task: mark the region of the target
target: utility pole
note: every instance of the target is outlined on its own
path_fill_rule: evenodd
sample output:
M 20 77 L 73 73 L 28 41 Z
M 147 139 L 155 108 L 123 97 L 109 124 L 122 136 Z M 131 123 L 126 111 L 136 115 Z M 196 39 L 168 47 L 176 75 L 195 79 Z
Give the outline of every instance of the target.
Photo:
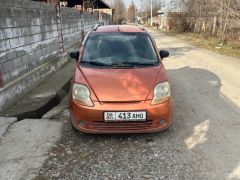
M 117 21 L 117 26 L 118 24 L 118 20 L 119 16 L 118 12 L 119 13 L 118 11 L 119 1 L 117 1 L 116 11 Z
M 153 14 L 152 12 L 153 10 L 153 0 L 151 0 L 151 15 L 150 26 L 154 25 L 153 24 L 152 18 Z
M 143 4 L 142 0 L 141 1 L 141 19 L 143 22 Z M 140 20 L 140 22 L 141 22 L 141 21 Z
M 137 10 L 136 6 L 134 6 L 135 10 L 134 13 L 135 11 L 134 17 L 135 15 L 134 22 L 136 25 L 137 23 Z

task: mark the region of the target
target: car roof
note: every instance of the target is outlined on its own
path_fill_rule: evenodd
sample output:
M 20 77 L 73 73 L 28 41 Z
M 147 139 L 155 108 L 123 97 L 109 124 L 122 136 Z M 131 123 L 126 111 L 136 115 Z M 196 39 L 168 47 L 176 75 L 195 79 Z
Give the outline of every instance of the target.
M 91 33 L 106 32 L 145 32 L 144 28 L 138 27 L 140 26 L 130 25 L 108 25 L 106 26 L 99 26 Z

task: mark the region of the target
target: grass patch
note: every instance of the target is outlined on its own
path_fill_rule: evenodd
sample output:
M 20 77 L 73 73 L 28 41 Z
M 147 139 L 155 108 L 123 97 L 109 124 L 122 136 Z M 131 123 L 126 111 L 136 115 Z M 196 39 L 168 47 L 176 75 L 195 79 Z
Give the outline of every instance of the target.
M 240 42 L 233 44 L 234 43 L 221 44 L 221 40 L 219 38 L 213 37 L 207 37 L 203 35 L 199 34 L 189 33 L 183 33 L 169 32 L 166 34 L 177 37 L 189 43 L 198 47 L 204 48 L 217 53 L 231 57 L 238 58 L 240 58 Z

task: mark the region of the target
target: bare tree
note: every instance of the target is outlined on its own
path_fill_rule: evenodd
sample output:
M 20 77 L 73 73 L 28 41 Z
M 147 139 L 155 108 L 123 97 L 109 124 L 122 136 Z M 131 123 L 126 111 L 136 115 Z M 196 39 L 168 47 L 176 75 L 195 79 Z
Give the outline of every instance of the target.
M 177 20 L 185 23 L 179 23 L 171 22 L 173 23 L 184 27 L 177 28 L 183 31 L 191 31 L 196 33 L 200 33 L 206 36 L 218 36 L 221 40 L 223 44 L 228 38 L 231 33 L 232 38 L 239 37 L 240 27 L 240 0 L 173 0 L 170 2 L 175 5 L 175 10 L 178 9 L 179 16 Z
M 116 24 L 122 24 L 125 20 L 126 22 L 127 16 L 127 10 L 125 4 L 123 0 L 111 0 L 110 3 L 114 9 L 113 19 L 113 23 Z
M 131 23 L 135 22 L 136 8 L 136 7 L 133 1 L 132 1 L 128 8 L 128 21 Z
M 157 15 L 157 11 L 159 11 L 164 3 L 163 0 L 152 0 L 153 2 L 153 16 L 156 16 Z M 151 9 L 151 5 L 150 0 L 142 0 L 142 5 L 143 9 L 146 13 L 150 14 Z

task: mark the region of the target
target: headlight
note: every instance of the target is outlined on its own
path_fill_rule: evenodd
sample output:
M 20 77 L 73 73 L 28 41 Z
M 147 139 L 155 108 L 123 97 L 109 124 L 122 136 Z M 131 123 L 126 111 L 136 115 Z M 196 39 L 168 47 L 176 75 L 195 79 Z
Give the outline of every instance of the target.
M 170 86 L 168 82 L 162 82 L 164 83 L 160 83 L 155 86 L 154 91 L 154 95 L 153 99 L 151 103 L 153 105 L 161 103 L 169 99 L 170 97 Z
M 72 96 L 73 100 L 77 100 L 80 104 L 87 106 L 94 106 L 94 105 L 90 97 L 90 92 L 86 85 L 74 83 L 73 85 L 72 92 Z

